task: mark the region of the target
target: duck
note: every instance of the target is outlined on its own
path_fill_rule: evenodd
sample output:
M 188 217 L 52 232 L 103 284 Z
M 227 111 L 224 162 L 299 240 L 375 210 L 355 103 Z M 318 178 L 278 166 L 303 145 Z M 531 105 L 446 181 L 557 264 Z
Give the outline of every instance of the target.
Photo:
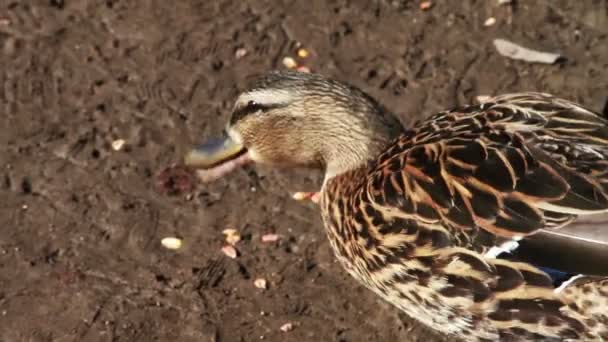
M 348 83 L 314 73 L 291 71 L 271 71 L 253 78 L 244 91 L 239 94 L 222 135 L 188 150 L 183 164 L 195 172 L 203 183 L 213 181 L 246 164 L 253 163 L 272 167 L 321 169 L 324 175 L 318 203 L 328 241 L 340 265 L 362 285 L 424 325 L 444 335 L 464 341 L 520 341 L 529 340 L 608 341 L 608 224 L 601 218 L 608 218 L 608 119 L 576 103 L 546 93 L 527 92 L 499 95 L 427 116 L 406 127 L 396 115 L 363 90 Z

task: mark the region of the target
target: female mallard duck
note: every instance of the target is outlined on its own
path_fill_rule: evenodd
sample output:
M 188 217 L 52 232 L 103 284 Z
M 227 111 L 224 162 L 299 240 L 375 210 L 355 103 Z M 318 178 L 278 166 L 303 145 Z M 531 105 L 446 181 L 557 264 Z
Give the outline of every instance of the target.
M 196 148 L 186 156 L 186 164 L 199 170 L 200 177 L 208 182 L 249 161 L 277 166 L 314 167 L 325 169 L 320 205 L 327 233 L 336 256 L 349 273 L 361 283 L 414 318 L 443 333 L 469 340 L 608 340 L 608 247 L 605 228 L 579 222 L 576 217 L 592 218 L 608 211 L 608 120 L 572 102 L 539 93 L 522 93 L 495 97 L 484 103 L 441 112 L 406 129 L 383 107 L 360 89 L 310 73 L 274 72 L 257 79 L 250 88 L 238 97 L 223 140 Z M 557 288 L 555 274 L 586 274 L 572 278 Z

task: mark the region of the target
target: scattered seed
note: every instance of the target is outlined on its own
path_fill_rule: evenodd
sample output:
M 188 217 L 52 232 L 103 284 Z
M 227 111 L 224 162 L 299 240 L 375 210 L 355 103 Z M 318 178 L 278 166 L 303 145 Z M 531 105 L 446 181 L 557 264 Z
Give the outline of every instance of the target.
M 297 64 L 295 60 L 291 57 L 284 57 L 282 61 L 284 66 L 289 69 L 295 69 L 297 66 Z
M 238 234 L 233 234 L 235 235 L 230 235 L 226 237 L 225 241 L 231 245 L 233 245 L 233 246 L 241 240 L 241 236 Z
M 280 328 L 281 331 L 286 332 L 292 331 L 294 327 L 292 323 L 284 323 Z
M 317 204 L 319 203 L 321 198 L 321 194 L 319 192 L 315 192 L 310 198 L 310 199 L 313 203 Z
M 292 195 L 292 199 L 299 201 L 306 200 L 310 200 L 316 203 L 318 202 L 320 196 L 318 192 L 297 192 Z
M 430 9 L 433 5 L 434 4 L 430 1 L 425 1 L 421 3 L 420 4 L 419 6 L 421 10 L 426 10 Z
M 238 48 L 235 52 L 235 57 L 236 59 L 240 59 L 247 55 L 248 52 L 247 51 L 245 48 Z
M 237 230 L 233 228 L 227 228 L 222 231 L 222 234 L 227 235 L 227 236 L 230 235 L 238 234 L 238 230 Z
M 224 254 L 230 258 L 235 259 L 238 255 L 238 253 L 236 249 L 231 245 L 224 245 L 221 250 Z
M 275 242 L 279 240 L 280 238 L 281 237 L 277 234 L 266 234 L 261 237 L 262 242 Z
M 236 229 L 234 229 L 228 228 L 230 229 L 225 229 L 221 232 L 226 236 L 225 240 L 227 243 L 233 246 L 241 240 L 241 237 L 239 233 Z
M 299 66 L 296 70 L 300 72 L 309 73 L 311 72 L 310 68 L 309 68 L 306 66 Z
M 112 148 L 116 151 L 119 151 L 125 146 L 126 142 L 124 139 L 116 139 L 118 140 L 114 140 L 111 144 Z
M 299 201 L 307 199 L 308 197 L 306 192 L 297 192 L 292 195 L 292 197 L 293 199 Z
M 299 48 L 297 52 L 298 57 L 303 58 L 307 58 L 309 55 L 309 51 L 303 48 Z
M 488 27 L 494 25 L 496 23 L 496 19 L 494 17 L 490 17 L 484 22 L 484 26 Z
M 254 282 L 255 287 L 261 289 L 267 289 L 267 281 L 263 278 L 256 278 Z
M 175 250 L 180 249 L 182 245 L 182 239 L 174 237 L 166 237 L 161 240 L 161 244 L 166 248 L 168 249 Z

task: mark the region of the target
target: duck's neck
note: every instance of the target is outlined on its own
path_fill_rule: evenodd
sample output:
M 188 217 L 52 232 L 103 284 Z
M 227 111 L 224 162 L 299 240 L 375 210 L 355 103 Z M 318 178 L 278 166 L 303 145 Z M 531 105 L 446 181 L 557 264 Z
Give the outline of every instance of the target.
M 361 136 L 356 139 L 347 139 L 334 141 L 331 147 L 324 152 L 323 158 L 325 161 L 325 182 L 337 176 L 346 175 L 353 171 L 366 167 L 369 162 L 377 159 L 390 145 L 401 132 L 401 130 L 387 131 L 380 135 Z

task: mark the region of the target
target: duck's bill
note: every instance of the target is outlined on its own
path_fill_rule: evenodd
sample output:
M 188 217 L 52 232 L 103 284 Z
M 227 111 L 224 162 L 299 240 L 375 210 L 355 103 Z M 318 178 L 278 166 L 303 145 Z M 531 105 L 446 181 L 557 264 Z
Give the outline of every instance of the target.
M 246 148 L 229 137 L 214 139 L 196 147 L 187 153 L 184 159 L 185 165 L 196 170 L 199 178 L 202 182 L 210 182 L 219 178 L 229 173 L 235 169 L 251 161 Z

